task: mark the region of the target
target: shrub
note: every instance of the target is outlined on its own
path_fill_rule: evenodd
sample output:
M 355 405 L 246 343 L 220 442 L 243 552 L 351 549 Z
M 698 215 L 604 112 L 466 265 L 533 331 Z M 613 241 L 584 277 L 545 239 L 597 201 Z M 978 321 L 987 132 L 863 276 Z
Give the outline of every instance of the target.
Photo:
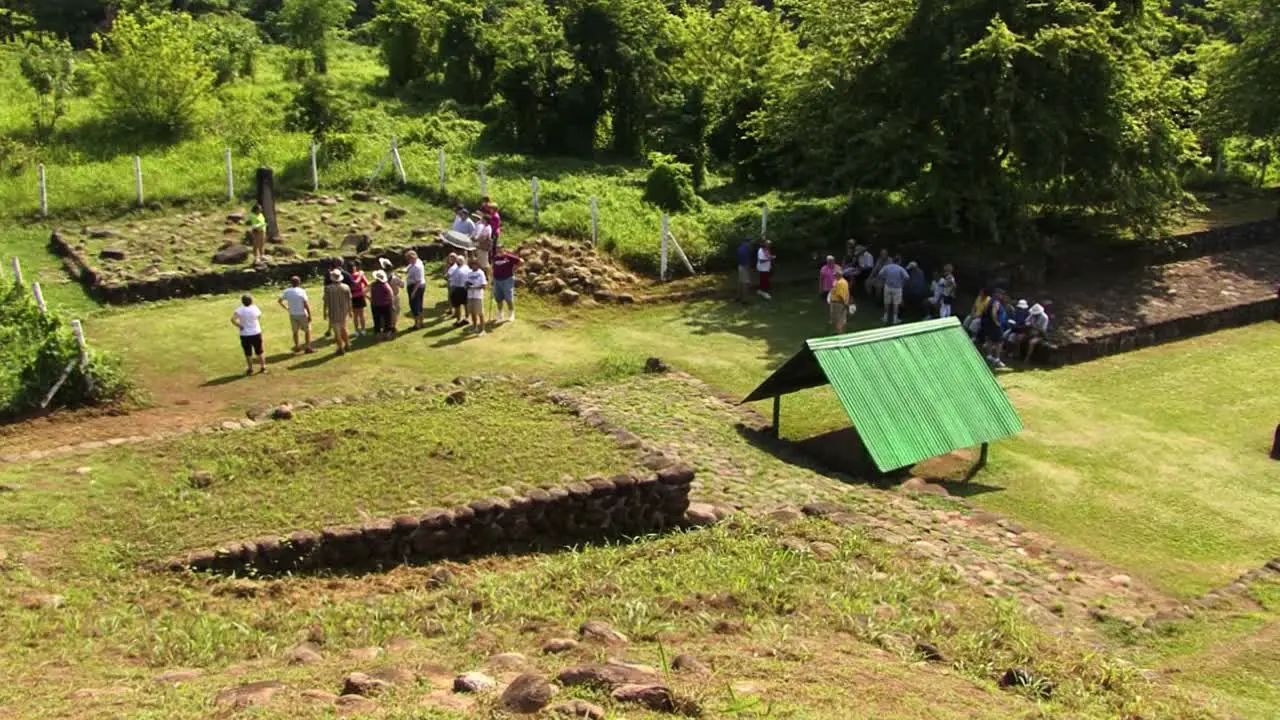
M 261 41 L 256 24 L 241 16 L 232 13 L 205 15 L 199 21 L 202 31 L 201 42 L 208 56 L 208 60 L 215 76 L 215 83 L 219 85 L 225 84 L 237 78 L 248 78 L 254 75 L 256 54 L 261 46 Z
M 16 176 L 20 174 L 27 168 L 36 162 L 36 154 L 34 149 L 26 144 L 12 137 L 0 136 L 0 173 Z
M 317 160 L 320 165 L 326 167 L 349 160 L 355 156 L 357 151 L 357 136 L 347 133 L 334 133 L 325 137 L 319 147 L 317 154 Z
M 451 110 L 442 110 L 424 117 L 421 125 L 407 133 L 403 139 L 405 144 L 421 144 L 431 147 L 464 150 L 469 148 L 477 141 L 484 129 L 484 123 L 464 118 Z
M 21 74 L 39 98 L 32 117 L 36 137 L 42 141 L 51 136 L 56 123 L 66 112 L 66 100 L 74 93 L 75 71 L 72 47 L 69 42 L 46 33 L 33 33 L 24 37 L 20 63 Z
M 291 50 L 284 56 L 283 71 L 284 80 L 295 82 L 305 80 L 315 74 L 315 62 L 311 53 L 299 50 Z
M 312 76 L 303 82 L 285 112 L 286 129 L 309 132 L 315 138 L 323 139 L 330 135 L 349 132 L 354 126 L 356 103 L 353 98 L 339 90 L 334 83 L 322 76 Z
M 201 34 L 190 16 L 178 13 L 165 13 L 157 15 L 120 15 L 108 35 L 94 35 L 97 48 L 93 55 L 99 81 L 98 99 L 106 119 L 134 133 L 162 133 L 169 136 L 180 136 L 198 127 L 203 103 L 213 85 L 214 75 L 198 46 Z
M 56 312 L 41 313 L 29 292 L 15 284 L 4 283 L 0 291 L 0 416 L 13 416 L 38 408 L 45 394 L 52 389 L 68 365 L 74 362 L 73 370 L 54 396 L 50 405 L 62 407 L 100 404 L 122 398 L 129 390 L 129 385 L 116 359 L 91 349 L 86 367 L 82 369 L 79 363 L 79 348 L 68 323 Z
M 328 43 L 336 29 L 347 22 L 355 8 L 353 0 L 284 0 L 276 17 L 276 21 L 290 45 L 311 54 L 316 72 L 323 74 L 327 71 Z
M 644 200 L 671 212 L 682 212 L 695 209 L 698 205 L 698 198 L 694 189 L 691 165 L 684 163 L 676 162 L 672 157 L 656 153 L 649 156 L 652 167 L 646 179 Z

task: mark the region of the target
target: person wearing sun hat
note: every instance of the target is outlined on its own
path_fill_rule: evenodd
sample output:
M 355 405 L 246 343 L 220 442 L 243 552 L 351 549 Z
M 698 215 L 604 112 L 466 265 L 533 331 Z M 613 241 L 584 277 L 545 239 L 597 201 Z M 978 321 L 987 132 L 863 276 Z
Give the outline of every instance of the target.
M 1037 302 L 1029 308 L 1029 314 L 1026 326 L 1025 337 L 1027 344 L 1024 360 L 1030 363 L 1035 346 L 1046 338 L 1050 320 L 1044 307 Z
M 369 288 L 370 302 L 373 318 L 374 332 L 376 339 L 388 339 L 391 335 L 391 319 L 393 310 L 394 296 L 386 271 L 380 269 L 373 273 L 374 281 Z
M 388 283 L 392 291 L 392 308 L 389 331 L 394 335 L 397 329 L 398 321 L 402 311 L 400 296 L 405 287 L 405 282 L 395 271 L 393 263 L 388 258 L 380 258 L 379 262 L 382 270 L 388 275 Z
M 325 286 L 323 297 L 323 313 L 335 338 L 336 353 L 340 355 L 345 353 L 350 345 L 347 323 L 351 313 L 352 300 L 351 295 L 351 288 L 343 282 L 343 272 L 338 266 L 330 270 L 331 282 Z

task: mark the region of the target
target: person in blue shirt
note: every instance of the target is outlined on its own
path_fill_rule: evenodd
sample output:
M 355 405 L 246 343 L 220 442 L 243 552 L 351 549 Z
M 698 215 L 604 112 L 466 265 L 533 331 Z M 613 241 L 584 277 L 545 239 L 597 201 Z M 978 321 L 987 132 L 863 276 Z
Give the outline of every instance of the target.
M 745 238 L 738 247 L 736 253 L 738 269 L 738 282 L 739 298 L 741 302 L 746 303 L 748 299 L 751 282 L 751 269 L 755 256 L 750 238 Z

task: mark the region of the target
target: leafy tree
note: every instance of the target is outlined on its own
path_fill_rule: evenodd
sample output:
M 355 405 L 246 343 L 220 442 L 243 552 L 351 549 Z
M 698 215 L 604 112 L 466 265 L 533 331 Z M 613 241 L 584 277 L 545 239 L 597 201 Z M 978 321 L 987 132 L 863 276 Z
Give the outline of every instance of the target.
M 391 84 L 396 87 L 405 87 L 426 77 L 428 73 L 428 60 L 426 56 L 434 40 L 431 36 L 433 27 L 431 8 L 422 0 L 382 0 L 378 6 L 378 13 L 371 23 L 372 34 L 378 41 Z
M 307 132 L 317 139 L 323 139 L 330 135 L 349 132 L 354 125 L 356 104 L 353 98 L 339 90 L 334 82 L 322 76 L 312 76 L 304 81 L 286 110 L 285 121 L 287 129 Z
M 1280 0 L 1225 0 L 1222 8 L 1240 35 L 1239 44 L 1220 42 L 1207 46 L 1204 55 L 1207 67 L 1208 95 L 1208 123 L 1224 132 L 1266 138 L 1280 137 Z
M 314 58 L 315 70 L 323 75 L 327 70 L 327 54 L 328 44 L 335 31 L 349 20 L 355 8 L 353 0 L 284 0 L 275 19 L 291 46 L 310 52 Z
M 678 162 L 673 157 L 658 153 L 652 153 L 649 159 L 652 167 L 646 179 L 644 199 L 670 212 L 680 212 L 694 209 L 698 203 L 698 198 L 695 192 L 691 166 Z
M 172 137 L 188 132 L 199 124 L 203 104 L 214 81 L 214 74 L 198 45 L 201 35 L 195 22 L 188 14 L 164 13 L 155 15 L 123 15 L 117 18 L 111 32 L 106 35 L 95 35 L 96 50 L 92 54 L 98 80 L 98 101 L 104 116 L 122 128 L 138 134 L 159 133 Z
M 201 42 L 215 75 L 215 84 L 222 85 L 240 77 L 253 77 L 257 52 L 262 44 L 256 24 L 238 14 L 208 14 L 198 19 L 202 32 Z
M 570 117 L 571 105 L 561 91 L 573 84 L 574 65 L 564 38 L 562 26 L 541 0 L 527 0 L 509 8 L 491 34 L 495 50 L 494 87 L 497 94 L 498 129 L 517 149 L 532 151 L 554 148 L 564 151 L 591 152 L 595 135 L 594 117 L 589 124 Z
M 56 122 L 66 114 L 66 99 L 74 93 L 75 70 L 73 50 L 69 42 L 46 33 L 34 33 L 25 35 L 20 60 L 20 67 L 23 77 L 36 94 L 39 101 L 31 114 L 37 139 L 44 141 L 52 135 Z

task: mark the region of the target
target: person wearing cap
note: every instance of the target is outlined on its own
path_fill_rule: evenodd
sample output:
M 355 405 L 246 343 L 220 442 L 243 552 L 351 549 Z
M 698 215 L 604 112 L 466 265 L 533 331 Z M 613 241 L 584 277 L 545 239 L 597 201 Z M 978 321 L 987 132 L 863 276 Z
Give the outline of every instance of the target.
M 818 283 L 818 291 L 819 300 L 824 303 L 829 302 L 829 295 L 837 277 L 840 273 L 840 268 L 834 256 L 828 254 L 826 261 L 820 269 Z
M 479 265 L 478 259 L 473 257 L 468 259 L 472 269 L 465 276 L 466 302 L 467 314 L 476 334 L 480 336 L 485 336 L 484 295 L 484 289 L 488 283 L 485 272 Z
M 331 282 L 324 287 L 323 304 L 323 314 L 335 338 L 336 353 L 342 355 L 349 349 L 350 343 L 347 324 L 352 308 L 351 288 L 343 280 L 341 268 L 335 268 L 330 271 Z
M 415 330 L 423 328 L 423 308 L 426 284 L 425 275 L 425 266 L 415 251 L 409 250 L 406 254 L 407 265 L 405 282 L 409 303 L 410 313 L 413 317 Z
M 493 295 L 496 302 L 497 322 L 515 321 L 514 303 L 515 271 L 522 261 L 520 257 L 504 249 L 498 248 L 495 255 L 492 259 Z M 504 302 L 510 311 L 509 317 L 504 317 L 503 310 Z
M 389 332 L 394 336 L 397 330 L 398 320 L 402 313 L 401 298 L 401 293 L 404 289 L 406 284 L 395 270 L 392 262 L 386 258 L 380 258 L 379 262 L 382 270 L 386 273 L 389 285 L 392 291 L 392 308 Z
M 466 289 L 466 279 L 472 269 L 466 264 L 464 256 L 459 253 L 454 253 L 449 256 L 449 263 L 446 273 L 448 292 L 448 300 L 455 320 L 454 327 L 461 327 L 468 324 L 465 315 L 467 294 Z
M 901 320 L 899 313 L 903 303 L 904 289 L 910 277 L 908 271 L 899 264 L 900 258 L 888 259 L 886 250 L 886 261 L 882 264 L 875 277 L 876 282 L 883 287 L 884 312 L 882 316 L 882 322 L 888 324 L 899 324 Z
M 753 259 L 752 239 L 748 237 L 743 239 L 736 251 L 738 272 L 737 278 L 738 284 L 739 300 L 745 304 L 748 300 L 751 282 L 751 267 Z
M 476 256 L 479 267 L 490 273 L 490 256 L 492 248 L 492 231 L 489 225 L 487 216 L 480 213 L 472 213 L 471 217 L 476 224 L 476 229 L 471 239 L 476 249 Z
M 1005 304 L 1005 295 L 1003 290 L 997 288 L 992 293 L 981 315 L 981 338 L 984 344 L 985 356 L 989 364 L 994 368 L 998 369 L 1006 367 L 1000 358 L 1004 337 L 1004 327 L 1008 320 L 1008 314 Z
M 495 255 L 500 245 L 501 219 L 499 208 L 491 201 L 490 197 L 486 195 L 482 199 L 480 207 L 481 214 L 485 217 L 487 222 L 491 229 L 492 241 L 492 245 L 491 256 Z
M 307 293 L 302 286 L 300 277 L 295 275 L 290 278 L 291 286 L 284 291 L 278 300 L 279 305 L 289 313 L 295 354 L 304 351 L 300 341 L 300 334 L 305 336 L 305 353 L 313 353 L 311 329 L 312 314 Z
M 771 240 L 764 238 L 757 252 L 756 267 L 759 283 L 758 294 L 767 300 L 771 300 L 771 282 L 772 268 L 775 258 L 771 248 Z
M 369 297 L 374 327 L 374 334 L 377 339 L 388 339 L 391 335 L 391 318 L 394 297 L 387 274 L 384 270 L 380 269 L 373 272 L 374 281 L 369 288 Z

